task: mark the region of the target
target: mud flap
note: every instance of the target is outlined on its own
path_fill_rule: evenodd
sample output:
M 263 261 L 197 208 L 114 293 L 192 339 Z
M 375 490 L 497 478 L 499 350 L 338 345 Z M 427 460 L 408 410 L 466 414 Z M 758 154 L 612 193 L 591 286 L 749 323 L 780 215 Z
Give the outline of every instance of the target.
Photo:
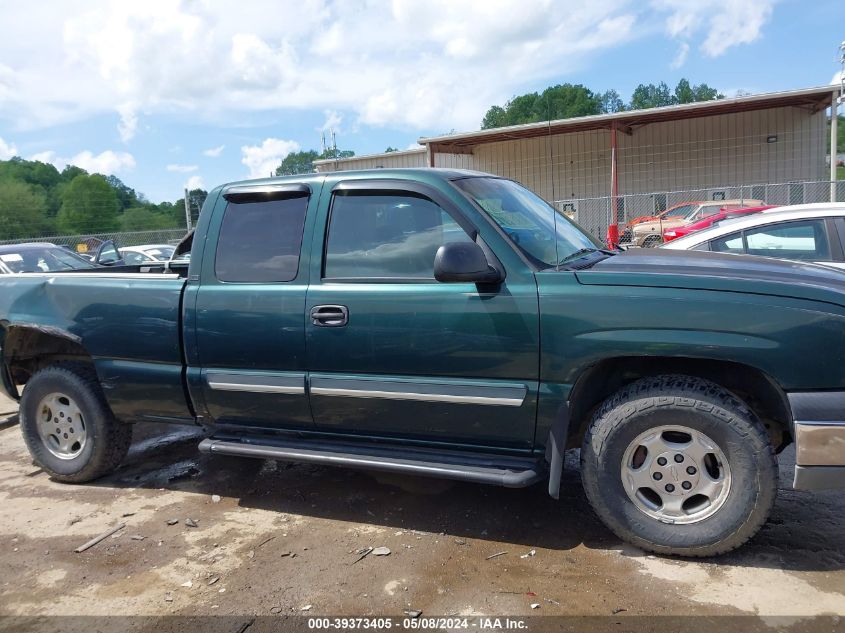
M 559 409 L 549 433 L 546 449 L 546 456 L 550 463 L 548 493 L 553 499 L 559 499 L 560 485 L 568 436 L 568 432 L 570 420 L 568 403 L 564 403 Z

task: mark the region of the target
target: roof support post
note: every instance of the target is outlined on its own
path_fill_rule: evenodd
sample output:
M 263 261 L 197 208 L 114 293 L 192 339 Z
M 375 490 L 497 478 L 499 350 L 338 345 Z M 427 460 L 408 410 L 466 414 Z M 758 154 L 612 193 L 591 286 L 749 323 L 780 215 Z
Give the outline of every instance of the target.
M 619 239 L 618 218 L 618 182 L 617 159 L 617 123 L 612 121 L 610 131 L 611 157 L 611 212 L 607 235 L 607 246 L 612 249 L 618 246 Z
M 430 143 L 425 143 L 426 151 L 427 163 L 431 168 L 435 167 L 435 153 L 434 149 Z
M 842 97 L 841 93 L 838 95 L 834 94 L 831 104 L 830 146 L 830 202 L 837 202 L 837 166 L 836 168 L 838 150 L 837 145 L 837 132 L 838 104 Z

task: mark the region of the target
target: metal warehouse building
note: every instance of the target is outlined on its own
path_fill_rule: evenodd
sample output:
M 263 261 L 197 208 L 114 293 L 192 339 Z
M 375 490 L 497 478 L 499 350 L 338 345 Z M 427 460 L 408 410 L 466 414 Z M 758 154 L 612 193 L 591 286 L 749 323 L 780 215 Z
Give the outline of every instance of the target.
M 316 162 L 318 172 L 350 169 L 435 166 L 472 169 L 501 175 L 520 181 L 601 238 L 614 219 L 613 208 L 619 223 L 639 215 L 655 213 L 684 201 L 742 198 L 757 199 L 776 204 L 827 201 L 832 197 L 845 198 L 843 183 L 835 190 L 835 176 L 827 164 L 827 109 L 835 102 L 838 86 L 823 87 L 553 121 L 419 139 L 422 149 Z

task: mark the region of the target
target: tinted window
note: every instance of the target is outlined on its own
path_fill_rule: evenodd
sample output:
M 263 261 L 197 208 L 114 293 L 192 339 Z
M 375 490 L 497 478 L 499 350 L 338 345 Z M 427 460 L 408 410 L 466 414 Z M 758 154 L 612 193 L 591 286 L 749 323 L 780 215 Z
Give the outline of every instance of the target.
M 469 237 L 454 220 L 432 201 L 409 193 L 391 193 L 384 194 L 372 193 L 363 194 L 335 195 L 333 199 L 327 239 L 324 275 L 328 278 L 433 278 L 434 257 L 439 247 L 448 242 L 471 241 Z
M 710 250 L 718 252 L 738 253 L 740 254 L 744 253 L 743 241 L 741 232 L 736 232 L 714 240 L 710 241 Z
M 747 254 L 799 260 L 815 261 L 830 260 L 830 252 L 823 220 L 812 220 L 772 225 L 746 231 Z
M 287 199 L 257 202 L 230 202 L 226 207 L 217 247 L 215 269 L 218 280 L 230 282 L 281 282 L 293 280 L 297 274 L 305 216 L 308 200 L 307 196 Z

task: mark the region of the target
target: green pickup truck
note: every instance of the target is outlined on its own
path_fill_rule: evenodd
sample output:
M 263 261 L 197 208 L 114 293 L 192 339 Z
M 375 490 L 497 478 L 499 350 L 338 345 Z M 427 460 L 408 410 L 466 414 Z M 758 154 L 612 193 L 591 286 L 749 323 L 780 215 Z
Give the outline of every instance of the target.
M 198 449 L 215 454 L 318 463 L 423 475 L 513 487 L 545 483 L 553 498 L 559 494 L 564 450 L 580 446 L 583 487 L 595 512 L 620 538 L 657 553 L 697 556 L 717 555 L 745 543 L 766 520 L 777 493 L 777 453 L 796 442 L 795 489 L 812 490 L 845 486 L 845 276 L 833 269 L 771 259 L 693 251 L 639 250 L 611 252 L 532 193 L 511 180 L 469 171 L 380 169 L 224 184 L 210 193 L 195 231 L 179 250 L 190 249 L 190 263 L 123 266 L 82 272 L 15 274 L 0 277 L 0 338 L 3 388 L 20 402 L 21 430 L 35 461 L 57 481 L 85 483 L 116 468 L 130 445 L 132 423 L 150 421 L 202 426 L 208 432 Z

